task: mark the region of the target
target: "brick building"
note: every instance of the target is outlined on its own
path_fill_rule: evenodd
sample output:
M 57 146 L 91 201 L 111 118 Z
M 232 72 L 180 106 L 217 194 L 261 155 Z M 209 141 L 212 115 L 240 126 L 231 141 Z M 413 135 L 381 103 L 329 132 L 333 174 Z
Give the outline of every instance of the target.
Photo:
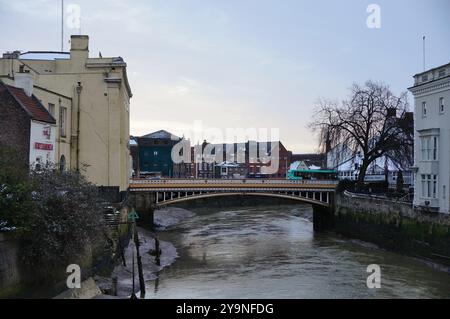
M 22 158 L 25 164 L 30 165 L 40 165 L 54 163 L 55 136 L 56 128 L 56 121 L 37 98 L 33 95 L 31 91 L 7 85 L 0 81 L 0 140 L 0 144 L 14 148 Z
M 290 165 L 292 161 L 292 152 L 287 150 L 281 142 L 255 142 L 249 141 L 245 143 L 212 144 L 208 147 L 211 149 L 210 153 L 204 151 L 208 144 L 205 140 L 201 145 L 197 145 L 193 148 L 198 150 L 195 156 L 196 170 L 197 168 L 196 176 L 200 178 L 213 178 L 217 176 L 215 169 L 216 165 L 222 162 L 244 164 L 244 168 L 247 178 L 285 178 Z M 276 165 L 274 173 L 268 174 L 264 172 L 264 167 L 270 166 L 270 163 L 265 163 L 264 156 L 274 156 Z M 208 154 L 201 158 L 201 151 Z M 220 154 L 221 151 L 223 156 L 215 156 Z M 278 154 L 274 153 L 278 150 Z

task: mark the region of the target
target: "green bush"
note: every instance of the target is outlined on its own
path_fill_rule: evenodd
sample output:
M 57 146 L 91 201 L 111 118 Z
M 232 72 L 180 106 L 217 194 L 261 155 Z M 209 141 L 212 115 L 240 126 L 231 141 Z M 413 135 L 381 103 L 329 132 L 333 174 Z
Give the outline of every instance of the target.
M 27 166 L 14 167 L 14 157 L 10 150 L 2 147 L 0 154 L 0 221 L 16 228 L 14 232 L 21 243 L 21 254 L 24 264 L 32 266 L 36 277 L 43 275 L 48 277 L 50 272 L 55 269 L 64 269 L 71 263 L 79 264 L 93 256 L 87 255 L 97 247 L 106 247 L 106 224 L 104 217 L 102 200 L 99 198 L 97 186 L 87 181 L 83 175 L 75 171 L 69 171 L 61 172 L 53 166 L 42 167 L 39 171 L 29 170 Z
M 57 170 L 50 167 L 47 167 L 39 171 L 32 171 L 30 175 L 30 181 L 32 189 L 32 196 L 33 208 L 28 217 L 21 225 L 26 231 L 22 233 L 23 244 L 23 255 L 26 262 L 32 265 L 47 265 L 66 266 L 72 263 L 76 263 L 83 258 L 87 248 L 92 248 L 93 245 L 105 240 L 106 224 L 104 218 L 102 203 L 99 199 L 97 187 L 87 181 L 79 172 L 69 171 L 61 173 Z
M 0 224 L 8 228 L 18 226 L 23 220 L 27 218 L 29 212 L 32 208 L 31 191 L 28 173 L 29 169 L 26 158 L 25 160 L 19 150 L 12 147 L 7 146 L 0 143 Z M 16 230 L 21 231 L 22 229 Z

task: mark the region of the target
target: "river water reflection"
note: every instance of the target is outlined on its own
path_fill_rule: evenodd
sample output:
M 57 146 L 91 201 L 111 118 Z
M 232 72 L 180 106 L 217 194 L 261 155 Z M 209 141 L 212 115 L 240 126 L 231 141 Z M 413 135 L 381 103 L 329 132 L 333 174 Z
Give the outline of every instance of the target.
M 173 228 L 160 233 L 160 239 L 173 242 L 180 256 L 174 264 L 160 273 L 158 281 L 148 283 L 147 298 L 450 298 L 450 273 L 436 269 L 418 260 L 382 250 L 373 245 L 343 238 L 333 233 L 314 233 L 311 220 L 312 210 L 309 205 L 290 206 L 242 207 L 234 209 L 221 209 L 195 210 L 196 216 L 184 221 Z M 366 284 L 367 274 L 366 269 L 369 264 L 378 264 L 381 268 L 381 289 L 368 289 Z

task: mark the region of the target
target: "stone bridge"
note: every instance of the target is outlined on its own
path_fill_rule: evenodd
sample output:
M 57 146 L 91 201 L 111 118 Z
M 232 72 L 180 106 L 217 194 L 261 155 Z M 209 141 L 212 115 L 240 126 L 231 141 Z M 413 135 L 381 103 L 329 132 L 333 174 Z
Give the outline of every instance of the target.
M 332 227 L 332 216 L 334 212 L 334 195 L 337 181 L 269 179 L 131 179 L 129 189 L 133 205 L 138 212 L 152 223 L 154 210 L 165 206 L 203 198 L 223 197 L 240 195 L 245 196 L 260 196 L 293 200 L 313 205 L 314 215 L 314 230 L 324 230 Z

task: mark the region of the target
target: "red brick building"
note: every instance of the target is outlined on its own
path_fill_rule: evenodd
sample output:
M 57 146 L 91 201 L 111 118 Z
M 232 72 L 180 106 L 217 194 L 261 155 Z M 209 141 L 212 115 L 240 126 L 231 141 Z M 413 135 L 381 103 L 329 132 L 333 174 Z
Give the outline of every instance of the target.
M 54 128 L 56 121 L 35 96 L 31 94 L 27 94 L 23 89 L 7 85 L 0 81 L 0 144 L 6 146 L 13 148 L 19 153 L 19 155 L 27 165 L 42 161 L 42 163 L 55 161 L 54 154 L 54 146 L 55 132 Z

